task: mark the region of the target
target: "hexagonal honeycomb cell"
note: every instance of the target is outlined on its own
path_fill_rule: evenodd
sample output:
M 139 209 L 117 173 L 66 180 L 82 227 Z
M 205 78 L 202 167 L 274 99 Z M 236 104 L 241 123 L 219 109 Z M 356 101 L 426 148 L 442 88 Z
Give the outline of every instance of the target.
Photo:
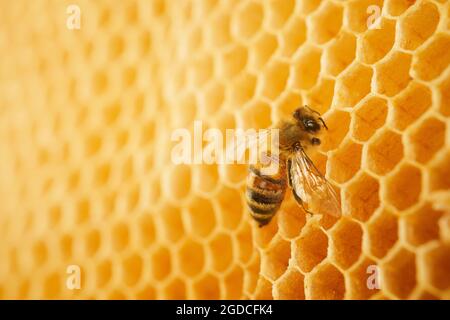
M 238 0 L 131 0 L 127 1 L 51 0 L 0 1 L 0 243 L 0 299 L 450 299 L 450 28 L 450 6 L 447 0 Z M 320 112 L 329 129 L 323 136 L 321 146 L 309 156 L 335 188 L 341 201 L 342 217 L 307 215 L 288 192 L 272 223 L 258 229 L 245 206 L 246 165 L 176 164 L 171 161 L 173 130 L 183 128 L 193 134 L 195 120 L 201 120 L 204 129 L 265 128 L 292 114 L 294 109 L 305 104 Z M 77 5 L 81 12 L 80 29 L 75 26 L 68 5 Z M 72 288 L 66 284 L 73 271 L 80 275 L 80 287 Z

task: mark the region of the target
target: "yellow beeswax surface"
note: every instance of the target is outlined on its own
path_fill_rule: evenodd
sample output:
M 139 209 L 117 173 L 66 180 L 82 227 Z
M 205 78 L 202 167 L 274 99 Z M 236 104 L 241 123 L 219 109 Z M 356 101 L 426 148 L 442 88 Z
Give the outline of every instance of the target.
M 450 299 L 450 2 L 445 0 L 335 0 L 159 0 L 125 1 L 103 0 L 0 0 L 0 299 L 208 299 Z M 171 134 L 175 128 L 192 128 L 194 120 L 201 120 L 204 128 L 266 128 L 304 103 L 321 112 L 330 129 L 313 160 L 339 192 L 344 216 L 340 220 L 330 217 L 308 219 L 289 193 L 271 224 L 259 230 L 245 207 L 245 165 L 176 165 L 171 162 Z M 68 5 L 77 4 L 81 11 L 81 29 L 72 31 L 66 27 Z M 81 267 L 81 289 L 70 290 L 66 285 L 70 265 Z M 379 28 L 367 29 L 368 6 L 377 5 L 381 12 Z M 366 286 L 371 265 L 380 272 L 379 289 Z

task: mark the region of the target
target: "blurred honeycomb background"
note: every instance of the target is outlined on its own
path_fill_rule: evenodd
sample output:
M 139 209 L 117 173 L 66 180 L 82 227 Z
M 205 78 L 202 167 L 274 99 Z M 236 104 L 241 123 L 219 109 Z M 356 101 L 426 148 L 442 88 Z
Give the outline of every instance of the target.
M 352 0 L 348 1 L 292 0 L 144 0 L 140 1 L 88 0 L 0 0 L 0 298 L 39 299 L 260 299 L 450 299 L 450 2 L 445 0 Z M 313 159 L 339 191 L 344 215 L 340 220 L 328 217 L 308 219 L 289 194 L 273 222 L 263 229 L 256 228 L 246 209 L 244 195 L 246 166 L 175 165 L 170 161 L 172 131 L 177 128 L 192 128 L 193 120 L 202 120 L 204 128 L 266 128 L 302 104 L 307 104 L 321 112 L 331 130 Z M 81 30 L 67 29 L 68 5 L 77 4 L 81 11 Z M 66 285 L 70 265 L 81 267 L 81 289 L 70 290 Z M 370 289 L 366 284 L 375 269 L 379 274 L 379 287 Z M 370 30 L 367 23 L 377 11 L 367 11 L 370 6 L 380 11 L 380 18 Z

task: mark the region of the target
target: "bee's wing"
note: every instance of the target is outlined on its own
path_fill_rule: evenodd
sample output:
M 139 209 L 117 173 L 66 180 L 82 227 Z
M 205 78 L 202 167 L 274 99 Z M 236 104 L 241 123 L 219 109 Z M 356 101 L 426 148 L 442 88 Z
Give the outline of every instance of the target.
M 336 193 L 331 185 L 315 166 L 312 161 L 307 155 L 303 149 L 299 149 L 291 159 L 290 175 L 292 180 L 292 187 L 296 193 L 307 206 L 309 211 L 320 214 L 328 214 L 337 217 L 341 216 L 340 204 Z
M 258 152 L 267 150 L 267 147 L 270 142 L 271 134 L 270 136 L 271 131 L 270 129 L 258 130 L 260 131 L 250 133 L 244 132 L 238 137 L 235 136 L 233 142 L 229 145 L 227 145 L 226 151 L 227 157 L 231 157 L 239 162 L 241 160 L 245 157 L 245 152 L 247 151 L 254 150 L 258 151 L 257 157 L 261 156 Z M 270 157 L 270 160 L 275 160 Z

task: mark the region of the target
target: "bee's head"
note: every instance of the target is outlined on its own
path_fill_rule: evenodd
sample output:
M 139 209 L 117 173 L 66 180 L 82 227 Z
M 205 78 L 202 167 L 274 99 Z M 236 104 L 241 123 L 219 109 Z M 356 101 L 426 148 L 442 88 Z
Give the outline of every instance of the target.
M 328 129 L 324 121 L 318 112 L 312 109 L 307 106 L 303 106 L 296 109 L 293 114 L 293 117 L 297 123 L 298 126 L 303 130 L 308 133 L 309 138 L 310 137 L 308 142 L 312 145 L 320 145 L 321 141 L 318 137 L 322 130 L 322 128 Z

